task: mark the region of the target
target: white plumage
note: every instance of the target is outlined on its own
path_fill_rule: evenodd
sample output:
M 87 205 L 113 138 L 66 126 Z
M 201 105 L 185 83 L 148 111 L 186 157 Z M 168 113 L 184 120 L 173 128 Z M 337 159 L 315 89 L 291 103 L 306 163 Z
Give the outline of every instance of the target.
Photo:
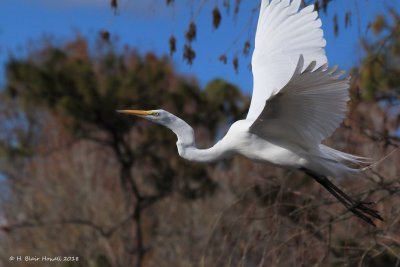
M 304 66 L 308 66 L 314 60 L 317 68 L 327 63 L 324 48 L 326 44 L 321 28 L 321 21 L 313 6 L 309 6 L 298 12 L 301 0 L 293 0 L 289 6 L 289 1 L 272 1 L 270 5 L 268 0 L 261 1 L 260 13 L 255 40 L 255 48 L 252 59 L 252 66 L 254 83 L 253 88 L 252 100 L 247 119 L 256 119 L 263 109 L 267 99 L 284 87 L 292 76 L 301 55 L 304 57 Z
M 330 182 L 327 176 L 337 177 L 355 173 L 359 170 L 352 168 L 345 163 L 358 164 L 366 159 L 332 149 L 321 144 L 341 123 L 345 115 L 348 98 L 349 78 L 343 78 L 344 73 L 328 67 L 324 49 L 326 44 L 321 28 L 321 22 L 312 5 L 299 10 L 301 0 L 262 0 L 255 39 L 255 48 L 252 59 L 252 67 L 254 82 L 251 103 L 246 119 L 235 122 L 224 137 L 210 149 L 198 149 L 195 144 L 193 129 L 183 120 L 163 110 L 142 111 L 138 110 L 121 110 L 122 113 L 137 115 L 170 128 L 178 137 L 177 145 L 180 156 L 189 160 L 203 162 L 212 161 L 235 154 L 241 154 L 250 159 L 274 164 L 282 167 L 301 170 L 312 177 L 356 215 L 374 226 L 372 218 L 382 219 L 376 211 L 368 207 L 367 203 L 355 201 Z

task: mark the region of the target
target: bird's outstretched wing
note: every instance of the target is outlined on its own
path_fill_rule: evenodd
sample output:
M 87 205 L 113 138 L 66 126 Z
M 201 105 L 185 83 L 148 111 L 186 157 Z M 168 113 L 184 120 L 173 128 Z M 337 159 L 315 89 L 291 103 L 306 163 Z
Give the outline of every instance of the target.
M 297 66 L 289 82 L 275 95 L 266 101 L 263 111 L 261 113 L 250 128 L 251 132 L 269 141 L 280 145 L 284 147 L 293 148 L 293 146 L 307 150 L 308 148 L 316 147 L 337 128 L 344 118 L 349 97 L 348 95 L 349 79 L 342 79 L 344 72 L 336 71 L 336 68 L 330 69 L 326 69 L 326 65 L 316 68 L 316 64 L 313 60 L 304 70 L 304 58 L 300 55 Z
M 248 120 L 255 120 L 260 114 L 264 107 L 266 100 L 276 93 L 287 84 L 295 69 L 300 55 L 303 55 L 306 67 L 312 61 L 316 61 L 316 68 L 327 63 L 324 48 L 326 43 L 323 37 L 323 32 L 320 28 L 321 22 L 316 11 L 314 11 L 314 6 L 309 6 L 303 9 L 299 10 L 301 0 L 271 0 L 261 0 L 260 12 L 255 40 L 255 48 L 252 59 L 252 66 L 254 83 L 253 88 L 253 93 L 250 108 L 247 117 Z

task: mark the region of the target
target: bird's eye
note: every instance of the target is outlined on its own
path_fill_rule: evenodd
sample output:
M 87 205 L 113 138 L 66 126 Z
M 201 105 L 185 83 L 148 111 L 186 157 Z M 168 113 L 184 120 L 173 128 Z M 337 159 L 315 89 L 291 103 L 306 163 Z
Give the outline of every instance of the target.
M 159 116 L 160 115 L 159 112 L 153 112 L 152 115 L 155 116 Z

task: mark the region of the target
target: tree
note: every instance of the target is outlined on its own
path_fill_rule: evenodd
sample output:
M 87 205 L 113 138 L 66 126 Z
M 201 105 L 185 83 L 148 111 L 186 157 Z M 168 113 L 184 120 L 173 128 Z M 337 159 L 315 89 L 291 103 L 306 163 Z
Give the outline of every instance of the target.
M 31 54 L 27 60 L 11 59 L 7 66 L 7 86 L 5 92 L 9 97 L 5 104 L 14 106 L 16 121 L 21 120 L 13 129 L 23 132 L 12 141 L 5 138 L 2 143 L 4 157 L 21 160 L 22 167 L 27 173 L 19 172 L 14 163 L 15 178 L 3 167 L 3 172 L 12 182 L 10 186 L 12 193 L 16 194 L 14 182 L 20 180 L 28 181 L 33 167 L 48 169 L 38 162 L 41 158 L 53 157 L 43 155 L 40 149 L 50 150 L 55 149 L 44 140 L 56 138 L 52 130 L 70 142 L 61 141 L 63 153 L 75 157 L 79 157 L 79 152 L 73 152 L 75 143 L 80 147 L 92 147 L 104 162 L 104 155 L 108 155 L 118 167 L 119 171 L 114 175 L 120 179 L 120 191 L 124 196 L 123 201 L 119 198 L 118 205 L 124 204 L 124 211 L 119 214 L 123 218 L 112 226 L 104 227 L 104 223 L 97 224 L 87 213 L 65 215 L 59 214 L 54 218 L 40 213 L 37 218 L 29 216 L 21 223 L 13 216 L 7 217 L 18 227 L 54 224 L 52 225 L 79 224 L 91 227 L 106 239 L 130 220 L 130 225 L 136 229 L 129 235 L 124 243 L 126 253 L 131 254 L 129 261 L 113 261 L 125 265 L 136 259 L 136 266 L 141 266 L 146 249 L 143 234 L 143 211 L 173 192 L 177 191 L 187 198 L 194 199 L 212 193 L 216 185 L 209 177 L 205 166 L 193 165 L 172 159 L 165 161 L 165 156 L 175 154 L 174 141 L 175 137 L 170 133 L 162 129 L 158 131 L 151 130 L 142 120 L 133 119 L 116 113 L 117 108 L 138 107 L 146 109 L 164 107 L 176 113 L 185 114 L 185 118 L 203 133 L 201 142 L 211 142 L 217 133 L 219 121 L 225 121 L 228 114 L 232 120 L 243 112 L 235 105 L 244 99 L 238 89 L 226 83 L 231 92 L 231 98 L 213 98 L 218 92 L 214 90 L 200 91 L 194 80 L 187 79 L 175 73 L 173 67 L 166 58 L 159 59 L 150 53 L 141 58 L 134 50 L 128 49 L 122 54 L 118 54 L 105 44 L 99 43 L 99 52 L 91 54 L 86 40 L 80 37 L 63 47 L 48 46 Z M 59 197 L 66 200 L 73 195 L 60 190 Z M 35 135 L 31 138 L 32 132 L 24 127 L 26 123 L 34 125 Z M 204 113 L 198 113 L 197 110 L 206 110 L 212 114 L 219 114 L 215 117 L 206 117 Z M 76 181 L 89 182 L 91 178 L 83 176 Z M 232 117 L 232 108 L 221 110 L 223 106 L 234 107 L 234 117 Z M 52 201 L 50 197 L 45 197 L 43 206 Z M 83 194 L 92 195 L 91 191 L 79 191 Z M 48 188 L 55 189 L 60 186 L 54 184 Z M 95 168 L 104 169 L 96 164 Z M 69 174 L 65 179 L 72 179 Z M 41 178 L 33 176 L 32 180 Z M 68 130 L 65 134 L 62 127 Z M 32 197 L 40 197 L 35 193 Z M 86 142 L 91 141 L 95 146 Z

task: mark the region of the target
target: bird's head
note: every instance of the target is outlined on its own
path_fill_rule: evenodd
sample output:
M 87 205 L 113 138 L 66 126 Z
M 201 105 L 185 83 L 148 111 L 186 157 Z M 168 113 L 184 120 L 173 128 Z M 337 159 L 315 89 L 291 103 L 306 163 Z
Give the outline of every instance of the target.
M 168 126 L 172 124 L 175 119 L 176 121 L 176 116 L 175 116 L 168 112 L 164 110 L 160 109 L 156 110 L 117 110 L 117 112 L 124 114 L 130 115 L 134 115 L 145 119 L 155 123 L 163 125 L 168 127 Z
M 150 121 L 164 126 L 168 128 L 174 132 L 178 137 L 178 143 L 182 144 L 191 145 L 194 143 L 194 135 L 193 130 L 185 121 L 174 115 L 162 109 L 156 110 L 117 110 L 119 113 L 141 117 Z

